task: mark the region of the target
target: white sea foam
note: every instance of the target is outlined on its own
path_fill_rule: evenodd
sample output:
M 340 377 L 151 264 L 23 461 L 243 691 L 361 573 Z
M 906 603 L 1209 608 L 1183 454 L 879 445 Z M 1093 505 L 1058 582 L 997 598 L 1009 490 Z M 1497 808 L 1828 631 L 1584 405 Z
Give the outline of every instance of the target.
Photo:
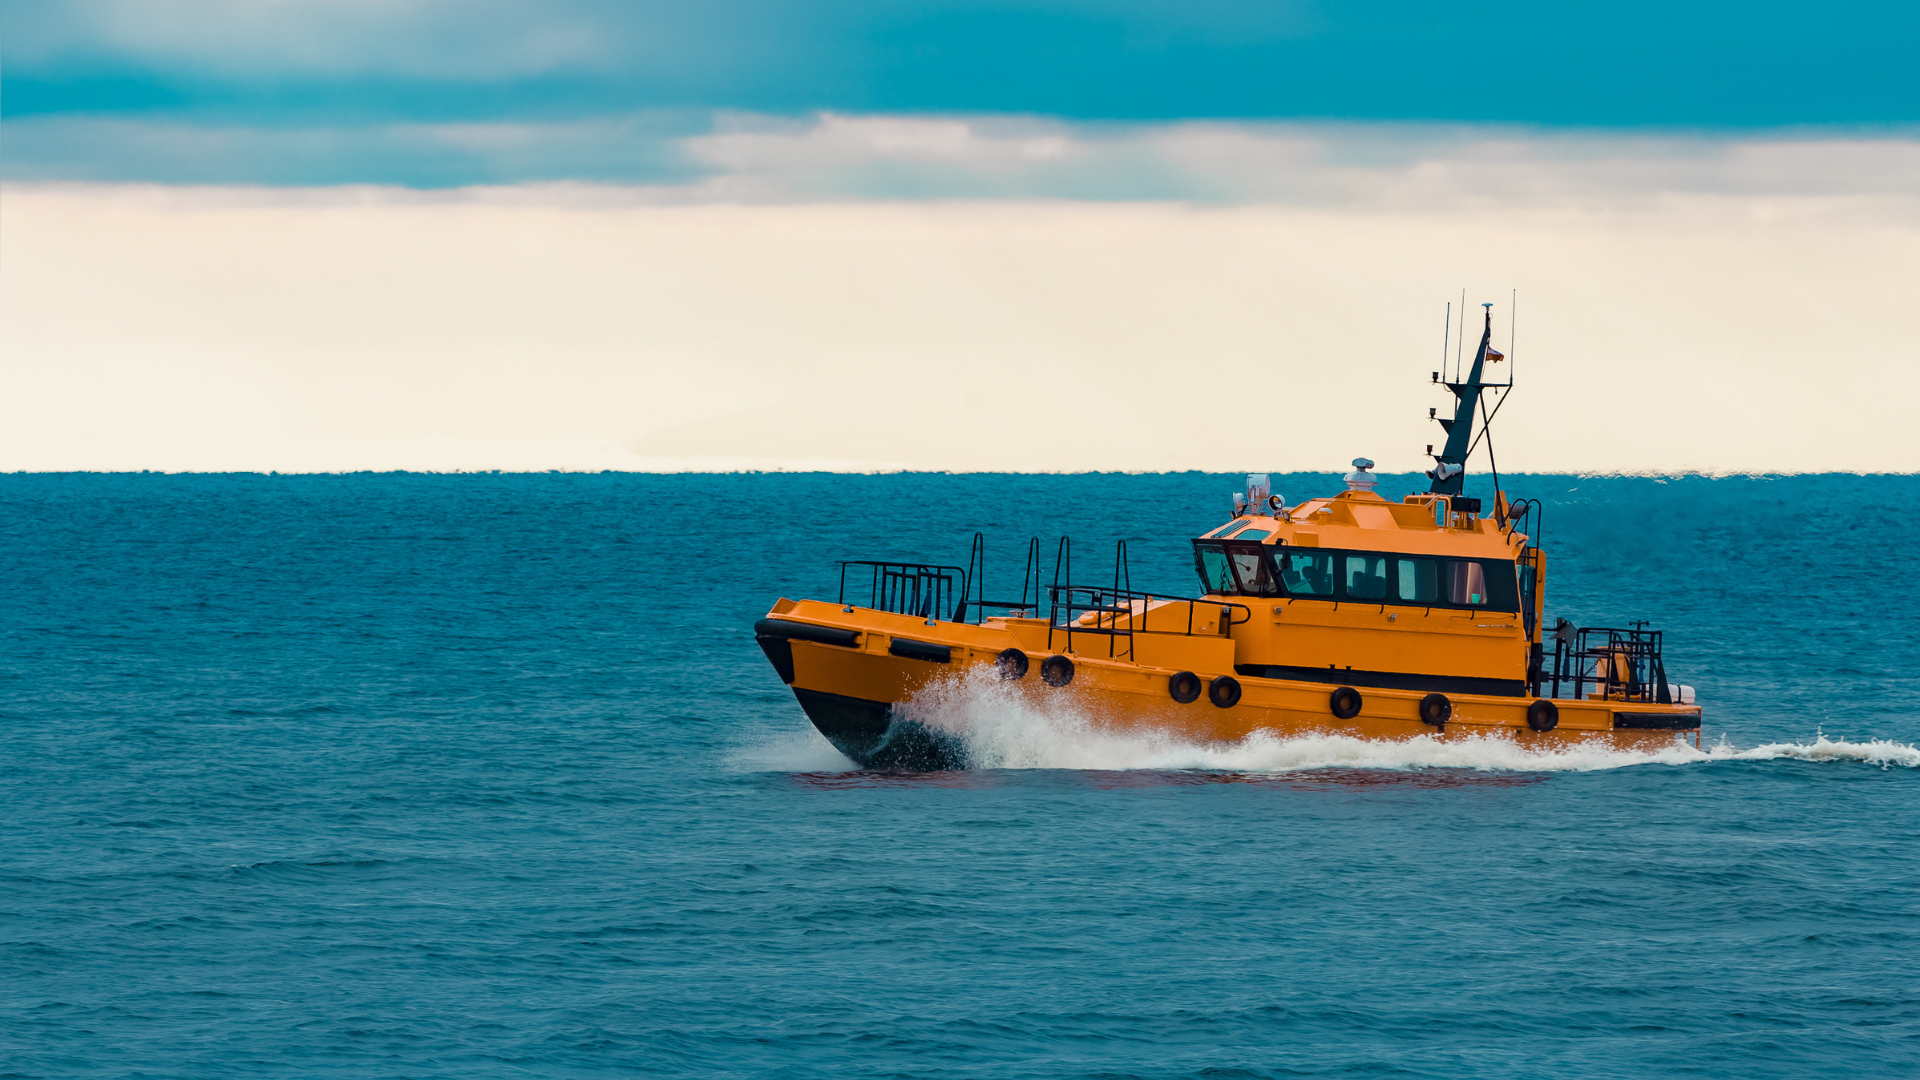
M 1199 742 L 1165 731 L 1113 731 L 1065 697 L 1038 698 L 1000 681 L 984 667 L 930 686 L 899 710 L 905 717 L 964 741 L 974 768 L 1114 770 L 1140 769 L 1275 772 L 1328 768 L 1403 770 L 1427 768 L 1451 768 L 1496 771 L 1595 771 L 1642 765 L 1678 766 L 1719 761 L 1799 760 L 1817 762 L 1853 761 L 1885 767 L 1920 768 L 1920 748 L 1886 739 L 1857 743 L 1818 735 L 1809 743 L 1772 743 L 1743 750 L 1725 741 L 1699 749 L 1681 740 L 1655 750 L 1622 750 L 1597 741 L 1536 750 L 1500 735 L 1440 739 L 1429 734 L 1402 740 L 1376 740 L 1329 734 L 1285 737 L 1262 731 L 1234 743 Z

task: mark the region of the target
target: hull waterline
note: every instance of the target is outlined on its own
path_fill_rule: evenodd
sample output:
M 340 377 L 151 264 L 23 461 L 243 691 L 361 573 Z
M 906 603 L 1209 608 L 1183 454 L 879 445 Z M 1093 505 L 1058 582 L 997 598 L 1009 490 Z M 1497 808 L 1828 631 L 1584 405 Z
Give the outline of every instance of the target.
M 1698 744 L 1699 709 L 1678 707 L 1647 707 L 1606 700 L 1557 700 L 1554 729 L 1540 732 L 1528 724 L 1528 709 L 1535 699 L 1524 696 L 1448 693 L 1448 716 L 1437 724 L 1421 718 L 1421 704 L 1435 692 L 1416 689 L 1355 688 L 1358 711 L 1346 719 L 1333 714 L 1335 685 L 1320 681 L 1272 679 L 1226 671 L 1198 673 L 1204 685 L 1227 675 L 1238 687 L 1238 701 L 1224 708 L 1205 693 L 1185 703 L 1174 698 L 1171 683 L 1182 670 L 1099 656 L 1020 649 L 1020 645 L 1047 644 L 1045 629 L 992 619 L 981 625 L 938 622 L 869 609 L 783 600 L 787 608 L 761 625 L 760 644 L 814 726 L 833 746 L 863 768 L 913 770 L 963 768 L 969 766 L 964 740 L 953 733 L 930 730 L 902 716 L 896 707 L 937 683 L 987 673 L 1038 706 L 1065 705 L 1099 729 L 1120 733 L 1156 733 L 1198 743 L 1234 743 L 1260 731 L 1281 738 L 1325 733 L 1374 740 L 1501 737 L 1543 751 L 1595 742 L 1612 748 L 1650 750 L 1672 745 L 1677 736 Z M 1065 685 L 1053 685 L 1040 673 L 1046 656 L 1065 656 L 1072 673 Z M 1017 679 L 999 660 L 1008 648 L 1033 658 Z M 946 661 L 897 655 L 930 646 L 946 649 Z

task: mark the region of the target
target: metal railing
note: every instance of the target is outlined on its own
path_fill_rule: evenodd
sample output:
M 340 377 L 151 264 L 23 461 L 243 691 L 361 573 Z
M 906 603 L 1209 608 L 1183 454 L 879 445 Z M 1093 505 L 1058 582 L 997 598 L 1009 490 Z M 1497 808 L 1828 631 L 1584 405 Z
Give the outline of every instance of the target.
M 1072 539 L 1060 537 L 1053 585 L 1045 590 L 1050 644 L 1056 633 L 1064 635 L 1064 650 L 1073 651 L 1075 635 L 1093 635 L 1106 639 L 1109 657 L 1131 657 L 1134 633 L 1231 635 L 1231 627 L 1251 621 L 1251 608 L 1243 604 L 1203 600 L 1132 590 L 1126 540 L 1117 541 L 1112 586 L 1072 585 Z M 967 567 L 896 561 L 840 560 L 839 604 L 847 606 L 849 568 L 866 568 L 869 572 L 867 608 L 935 620 L 951 611 L 951 622 L 980 621 L 988 608 L 1027 617 L 1038 615 L 1044 593 L 1040 576 L 1040 538 L 1029 539 L 1019 601 L 974 598 L 985 569 L 983 536 L 975 533 Z
M 1646 629 L 1643 622 L 1626 629 L 1594 627 L 1576 629 L 1567 624 L 1556 630 L 1552 696 L 1559 697 L 1562 680 L 1571 681 L 1573 699 L 1583 699 L 1595 692 L 1610 700 L 1672 704 L 1662 656 L 1663 632 Z
M 1106 638 L 1109 658 L 1132 658 L 1134 633 L 1196 634 L 1195 623 L 1207 609 L 1216 609 L 1209 634 L 1228 636 L 1232 626 L 1246 624 L 1252 617 L 1248 605 L 1217 602 L 1099 586 L 1060 585 L 1050 589 L 1049 645 L 1057 633 L 1065 632 L 1064 651 L 1074 651 L 1074 635 L 1095 635 Z
M 847 560 L 839 562 L 840 572 L 839 604 L 846 606 L 848 568 L 854 567 L 870 568 L 870 594 L 867 606 L 876 610 L 935 619 L 952 609 L 954 621 L 960 621 L 964 616 L 969 586 L 969 572 L 961 567 L 900 562 Z
M 976 596 L 985 572 L 984 535 L 975 532 L 967 567 L 895 561 L 839 560 L 840 576 L 839 604 L 847 605 L 848 567 L 864 567 L 870 570 L 868 607 L 893 613 L 940 619 L 951 613 L 950 622 L 980 621 L 988 609 L 1030 617 L 1038 614 L 1042 593 L 1040 577 L 1040 538 L 1030 538 L 1022 580 L 1022 591 L 1019 600 L 991 600 Z
M 997 609 L 1009 615 L 1028 617 L 1037 614 L 1041 595 L 1040 572 L 1041 549 L 1039 537 L 1030 537 L 1022 579 L 1022 591 L 1019 601 L 1007 600 L 996 601 L 983 598 L 973 599 L 971 590 L 962 597 L 961 605 L 956 614 L 956 621 L 965 621 L 964 611 L 971 606 L 973 612 L 973 621 L 978 622 L 985 616 L 985 609 Z M 971 548 L 967 572 L 969 581 L 974 589 L 984 593 L 985 554 L 983 534 L 975 532 Z

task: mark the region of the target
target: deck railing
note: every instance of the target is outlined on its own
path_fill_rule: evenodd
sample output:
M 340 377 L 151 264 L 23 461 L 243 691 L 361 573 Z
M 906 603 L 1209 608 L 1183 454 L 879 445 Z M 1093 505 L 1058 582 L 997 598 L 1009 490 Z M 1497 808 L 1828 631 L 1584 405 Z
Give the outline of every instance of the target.
M 1248 605 L 1158 594 L 1132 589 L 1125 540 L 1116 544 L 1113 585 L 1072 585 L 1071 540 L 1061 537 L 1052 586 L 1042 594 L 1039 538 L 1029 539 L 1019 601 L 975 598 L 985 567 L 983 538 L 976 532 L 967 567 L 896 561 L 840 560 L 839 604 L 847 606 L 850 568 L 856 591 L 862 567 L 867 571 L 869 592 L 866 607 L 933 620 L 951 616 L 951 622 L 978 621 L 991 609 L 1023 618 L 1037 615 L 1043 602 L 1048 605 L 1049 638 L 1064 634 L 1063 649 L 1074 650 L 1074 636 L 1093 635 L 1106 640 L 1109 657 L 1131 656 L 1134 633 L 1230 635 L 1232 626 L 1245 624 L 1253 617 Z
M 961 567 L 900 562 L 848 560 L 839 562 L 840 572 L 839 604 L 847 605 L 848 568 L 867 568 L 870 572 L 870 591 L 867 606 L 873 609 L 931 619 L 941 618 L 951 609 L 954 622 L 963 618 L 969 589 L 969 572 Z
M 1664 704 L 1673 703 L 1663 664 L 1663 632 L 1646 629 L 1644 622 L 1628 628 L 1589 627 L 1576 629 L 1564 624 L 1556 633 L 1552 696 L 1559 697 L 1562 680 L 1570 681 L 1573 699 L 1583 699 L 1596 692 L 1609 699 Z
M 1251 621 L 1251 609 L 1244 604 L 1209 601 L 1099 586 L 1060 585 L 1050 589 L 1051 611 L 1049 622 L 1049 640 L 1064 632 L 1064 651 L 1075 651 L 1074 635 L 1094 635 L 1106 638 L 1109 657 L 1132 658 L 1134 633 L 1196 634 L 1196 621 L 1211 625 L 1205 634 L 1230 635 L 1230 627 Z M 1214 615 L 1208 624 L 1204 614 Z

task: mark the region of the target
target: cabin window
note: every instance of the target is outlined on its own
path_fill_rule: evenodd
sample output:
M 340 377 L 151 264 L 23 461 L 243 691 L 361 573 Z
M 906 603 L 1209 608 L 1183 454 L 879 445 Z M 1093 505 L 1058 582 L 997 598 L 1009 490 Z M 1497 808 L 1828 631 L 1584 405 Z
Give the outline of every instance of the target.
M 1267 549 L 1256 543 L 1203 541 L 1195 541 L 1196 566 L 1201 576 L 1204 591 L 1209 594 L 1271 596 L 1282 595 Z
M 1517 586 L 1517 572 L 1515 564 L 1497 560 L 1451 560 L 1448 569 L 1448 602 L 1454 606 L 1489 609 L 1506 612 L 1521 612 Z
M 1230 538 L 1239 541 L 1249 541 L 1256 542 L 1265 540 L 1271 534 L 1271 530 L 1248 529 L 1248 530 L 1235 534 Z
M 1329 553 L 1312 553 L 1293 550 L 1279 556 L 1283 582 L 1288 593 L 1297 596 L 1331 596 L 1333 592 L 1333 555 Z
M 1500 560 L 1483 560 L 1478 564 L 1483 568 L 1487 595 L 1481 606 L 1504 612 L 1519 612 L 1523 610 L 1520 604 L 1517 589 L 1518 569 L 1516 563 Z
M 1486 577 L 1483 567 L 1476 561 L 1456 560 L 1451 563 L 1449 601 L 1456 605 L 1475 607 L 1488 606 L 1488 593 Z
M 1437 563 L 1433 559 L 1400 557 L 1396 559 L 1397 600 L 1408 603 L 1431 604 L 1439 600 L 1439 575 Z
M 1519 575 L 1514 564 L 1499 560 L 1448 559 L 1367 552 L 1303 550 L 1289 547 L 1261 549 L 1276 562 L 1285 594 L 1296 597 L 1323 597 L 1349 601 L 1480 609 L 1508 612 L 1520 612 Z M 1254 595 L 1275 595 L 1266 581 L 1240 565 L 1242 591 Z
M 1218 544 L 1208 544 L 1196 543 L 1196 564 L 1202 579 L 1203 591 L 1208 594 L 1231 595 L 1239 591 L 1223 547 Z
M 1346 598 L 1354 600 L 1385 600 L 1387 596 L 1387 558 L 1381 555 L 1351 554 L 1344 557 L 1345 568 L 1344 581 Z
M 1276 596 L 1282 593 L 1274 574 L 1267 549 L 1257 544 L 1249 544 L 1242 546 L 1237 542 L 1228 546 L 1226 550 L 1232 569 L 1237 577 L 1240 590 L 1243 594 L 1258 596 Z M 1243 539 L 1251 534 L 1242 534 Z

